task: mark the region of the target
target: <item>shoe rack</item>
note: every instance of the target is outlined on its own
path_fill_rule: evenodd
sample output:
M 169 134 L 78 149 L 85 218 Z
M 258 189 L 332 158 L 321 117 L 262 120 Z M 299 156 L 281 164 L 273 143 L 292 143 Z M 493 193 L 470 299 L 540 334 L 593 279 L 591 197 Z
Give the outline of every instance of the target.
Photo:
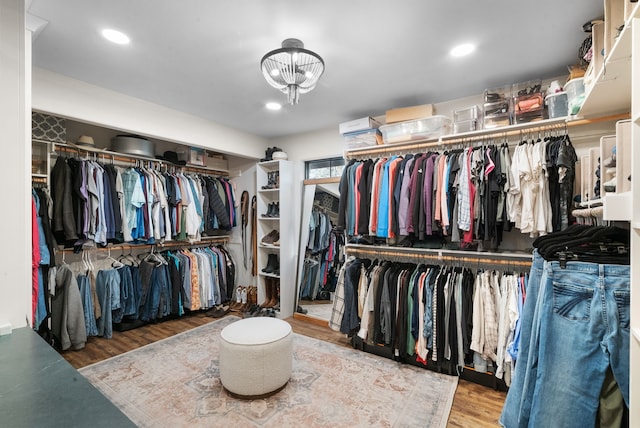
M 297 264 L 296 251 L 298 247 L 300 224 L 300 197 L 302 179 L 293 161 L 281 160 L 258 162 L 256 170 L 257 207 L 258 273 L 258 304 L 270 303 L 269 307 L 275 304 L 277 317 L 284 318 L 292 316 L 294 311 L 296 290 L 296 268 Z

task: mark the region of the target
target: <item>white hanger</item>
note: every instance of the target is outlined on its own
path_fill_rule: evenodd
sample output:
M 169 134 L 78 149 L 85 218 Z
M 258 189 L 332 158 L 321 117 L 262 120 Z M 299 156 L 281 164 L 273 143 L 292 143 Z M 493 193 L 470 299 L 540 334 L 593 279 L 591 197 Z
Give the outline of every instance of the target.
M 118 269 L 124 267 L 124 264 L 120 261 L 116 259 L 111 256 L 111 247 L 108 247 L 108 254 L 107 259 L 112 261 L 112 262 L 111 266 L 116 269 Z

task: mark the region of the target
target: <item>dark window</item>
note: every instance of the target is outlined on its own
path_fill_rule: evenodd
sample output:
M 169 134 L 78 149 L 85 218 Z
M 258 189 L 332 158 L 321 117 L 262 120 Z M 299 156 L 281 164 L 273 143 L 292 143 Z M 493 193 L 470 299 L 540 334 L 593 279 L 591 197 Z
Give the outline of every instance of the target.
M 336 177 L 340 177 L 344 168 L 345 162 L 344 158 L 339 157 L 335 158 L 309 161 L 305 162 L 305 179 L 314 179 Z

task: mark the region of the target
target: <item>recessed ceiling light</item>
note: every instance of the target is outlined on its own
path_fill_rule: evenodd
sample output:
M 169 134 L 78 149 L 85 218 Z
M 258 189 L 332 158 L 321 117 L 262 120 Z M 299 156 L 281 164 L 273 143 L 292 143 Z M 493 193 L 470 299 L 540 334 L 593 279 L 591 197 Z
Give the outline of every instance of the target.
M 270 110 L 277 111 L 281 109 L 282 107 L 283 106 L 279 103 L 275 102 L 270 102 L 266 103 L 266 108 Z
M 104 29 L 102 32 L 103 37 L 112 42 L 118 44 L 122 44 L 122 45 L 130 43 L 130 38 L 125 34 L 119 31 L 111 29 Z
M 475 45 L 474 45 L 470 43 L 466 43 L 457 46 L 452 49 L 451 48 L 450 54 L 455 57 L 460 57 L 468 55 L 471 53 L 475 50 Z

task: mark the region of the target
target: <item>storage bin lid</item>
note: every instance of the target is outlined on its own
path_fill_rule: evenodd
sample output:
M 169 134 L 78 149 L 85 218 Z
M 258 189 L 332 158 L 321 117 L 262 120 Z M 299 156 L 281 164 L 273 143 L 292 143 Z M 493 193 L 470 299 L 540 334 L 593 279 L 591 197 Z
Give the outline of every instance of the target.
M 545 98 L 545 100 L 559 96 L 565 96 L 569 95 L 566 93 L 568 92 L 562 91 L 551 94 L 548 94 Z

